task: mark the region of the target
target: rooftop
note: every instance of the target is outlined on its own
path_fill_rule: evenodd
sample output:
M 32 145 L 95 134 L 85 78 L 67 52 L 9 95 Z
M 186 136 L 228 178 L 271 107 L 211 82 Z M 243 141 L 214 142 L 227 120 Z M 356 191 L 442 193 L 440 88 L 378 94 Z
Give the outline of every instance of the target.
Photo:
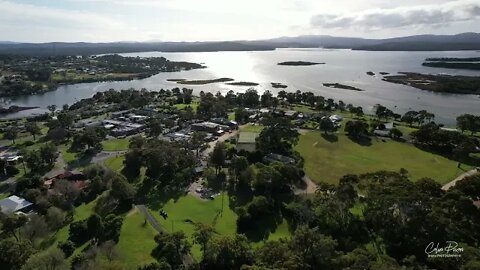
M 239 135 L 238 143 L 255 143 L 256 139 L 257 138 L 259 134 L 258 133 L 250 132 L 240 132 Z
M 2 212 L 7 213 L 11 213 L 19 211 L 23 209 L 32 205 L 32 203 L 20 197 L 13 195 L 0 201 L 0 208 Z

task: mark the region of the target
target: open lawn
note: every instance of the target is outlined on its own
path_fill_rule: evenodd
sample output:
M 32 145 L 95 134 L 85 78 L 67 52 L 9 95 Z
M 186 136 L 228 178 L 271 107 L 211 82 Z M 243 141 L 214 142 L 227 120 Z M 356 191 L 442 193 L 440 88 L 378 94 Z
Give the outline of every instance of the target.
M 198 108 L 199 104 L 199 102 L 195 101 L 191 102 L 193 103 L 187 104 L 175 104 L 175 107 L 180 110 L 184 110 L 186 107 L 190 106 L 192 108 L 193 112 L 196 112 Z
M 151 210 L 151 212 L 159 222 L 167 231 L 171 232 L 173 226 L 173 231 L 183 231 L 189 238 L 190 242 L 194 242 L 191 238 L 195 228 L 194 223 L 200 223 L 213 225 L 217 233 L 225 235 L 232 235 L 236 233 L 236 222 L 237 216 L 229 206 L 229 199 L 227 195 L 225 195 L 224 202 L 224 210 L 222 215 L 220 215 L 222 207 L 222 196 L 220 195 L 211 200 L 202 201 L 197 198 L 190 195 L 186 195 L 188 196 L 182 197 L 175 202 L 171 200 L 164 205 L 163 209 L 168 215 L 167 220 L 160 216 L 159 211 Z M 195 244 L 192 248 L 193 255 L 196 259 L 200 259 L 201 255 L 200 246 Z
M 117 247 L 120 256 L 119 257 L 127 269 L 137 269 L 138 266 L 148 264 L 155 261 L 155 259 L 151 257 L 151 251 L 155 248 L 156 244 L 153 237 L 157 234 L 156 230 L 151 227 L 149 223 L 145 223 L 145 219 L 143 215 L 134 210 L 126 216 L 122 225 L 120 237 Z
M 105 166 L 115 171 L 119 172 L 123 169 L 124 165 L 123 163 L 125 159 L 125 157 L 123 156 L 119 156 L 117 157 L 113 157 L 105 160 L 104 163 Z
M 106 151 L 117 151 L 128 150 L 129 143 L 129 139 L 125 139 L 127 138 L 123 139 L 113 139 L 107 140 L 102 142 L 103 150 Z
M 240 131 L 244 132 L 248 132 L 259 133 L 263 130 L 264 126 L 259 124 L 248 124 L 240 127 Z
M 328 141 L 322 137 L 320 132 L 309 132 L 300 136 L 299 142 L 296 148 L 305 160 L 305 169 L 308 176 L 313 180 L 317 182 L 322 181 L 330 183 L 338 183 L 339 178 L 346 174 L 359 174 L 381 170 L 399 171 L 402 167 L 408 170 L 413 180 L 417 180 L 426 177 L 432 178 L 443 184 L 450 181 L 463 172 L 463 171 L 457 168 L 457 162 L 448 159 L 431 153 L 420 150 L 412 145 L 388 140 L 385 142 L 373 138 L 371 146 L 363 146 L 351 141 L 348 137 L 343 134 L 338 134 L 338 141 L 330 140 L 333 142 Z M 471 169 L 463 164 L 462 169 L 466 170 Z

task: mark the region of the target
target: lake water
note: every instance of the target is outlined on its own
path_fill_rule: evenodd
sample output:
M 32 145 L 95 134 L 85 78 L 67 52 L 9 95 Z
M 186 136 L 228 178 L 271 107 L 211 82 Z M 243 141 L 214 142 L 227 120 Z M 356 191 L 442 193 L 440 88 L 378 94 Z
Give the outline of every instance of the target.
M 10 118 L 23 116 L 44 111 L 48 105 L 55 104 L 60 107 L 64 104 L 71 104 L 81 99 L 93 96 L 96 92 L 105 91 L 112 88 L 118 90 L 132 88 L 138 89 L 145 88 L 149 90 L 170 89 L 174 87 L 181 87 L 193 88 L 195 93 L 202 91 L 209 91 L 225 93 L 229 90 L 244 91 L 249 87 L 231 86 L 220 83 L 199 86 L 181 85 L 165 80 L 170 79 L 209 79 L 228 77 L 240 81 L 255 82 L 261 84 L 256 88 L 260 93 L 267 89 L 275 93 L 281 90 L 272 88 L 270 82 L 278 82 L 288 85 L 287 91 L 310 91 L 322 96 L 361 106 L 367 111 L 377 104 L 382 104 L 399 113 L 412 109 L 417 110 L 423 109 L 435 113 L 437 122 L 453 125 L 457 115 L 464 113 L 480 114 L 480 97 L 476 95 L 439 94 L 382 81 L 380 76 L 367 76 L 366 71 L 395 73 L 400 72 L 414 72 L 436 74 L 441 73 L 457 75 L 480 76 L 480 71 L 457 70 L 426 67 L 421 66 L 426 57 L 480 57 L 480 52 L 473 51 L 457 52 L 376 52 L 341 50 L 309 49 L 280 49 L 275 51 L 249 52 L 166 53 L 158 52 L 130 53 L 124 56 L 158 57 L 162 56 L 174 61 L 186 61 L 206 64 L 206 69 L 169 73 L 161 73 L 145 79 L 132 81 L 88 83 L 60 86 L 57 90 L 43 94 L 16 98 L 2 101 L 0 105 L 38 106 L 42 109 L 24 111 L 6 116 Z M 325 62 L 325 65 L 305 66 L 278 66 L 277 62 L 297 60 L 319 62 Z M 323 87 L 321 83 L 341 83 L 367 90 L 360 92 Z

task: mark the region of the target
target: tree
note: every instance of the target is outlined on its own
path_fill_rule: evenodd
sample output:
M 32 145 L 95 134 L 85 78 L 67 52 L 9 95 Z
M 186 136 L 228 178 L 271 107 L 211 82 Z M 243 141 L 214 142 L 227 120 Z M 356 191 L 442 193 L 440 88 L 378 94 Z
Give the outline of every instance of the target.
M 172 233 L 167 233 L 159 234 L 155 236 L 155 240 L 158 245 L 152 251 L 151 255 L 159 261 L 164 261 L 168 263 L 172 268 L 176 269 L 183 264 L 183 257 L 189 254 L 191 246 L 183 232 L 176 232 Z
M 112 180 L 111 195 L 115 198 L 119 200 L 121 204 L 127 204 L 131 203 L 135 195 L 135 189 L 127 182 L 125 178 L 120 175 L 116 175 Z
M 134 178 L 139 176 L 140 175 L 140 171 L 144 161 L 143 152 L 141 149 L 135 148 L 128 151 L 125 155 L 124 166 L 123 173 L 128 177 L 132 177 Z
M 418 117 L 418 112 L 414 111 L 408 111 L 402 116 L 401 121 L 406 123 L 410 125 L 411 126 L 415 121 L 416 123 L 417 115 Z
M 58 244 L 58 248 L 64 253 L 65 257 L 70 257 L 73 253 L 75 250 L 75 244 L 71 241 L 68 240 L 64 242 L 59 242 Z
M 54 231 L 58 231 L 64 225 L 66 216 L 65 215 L 61 209 L 51 206 L 53 207 L 48 208 L 46 215 L 46 221 L 50 229 Z
M 88 218 L 86 222 L 87 228 L 87 232 L 89 236 L 95 239 L 97 239 L 101 238 L 104 232 L 105 227 L 102 219 L 99 215 L 95 214 L 93 214 Z
M 469 114 L 464 114 L 457 117 L 457 128 L 459 128 L 462 132 L 466 131 L 470 131 L 473 135 L 476 132 L 480 131 L 480 116 L 477 116 Z
M 193 234 L 194 243 L 196 243 L 200 245 L 203 253 L 203 261 L 208 256 L 207 245 L 214 233 L 215 233 L 214 228 L 209 225 L 203 224 L 198 222 L 195 226 L 195 230 Z
M 39 153 L 42 161 L 45 165 L 47 167 L 52 166 L 55 162 L 59 154 L 58 155 L 57 147 L 52 143 L 48 143 L 44 145 L 38 150 L 40 151 Z
M 326 117 L 322 117 L 319 123 L 319 129 L 324 132 L 325 136 L 328 132 L 332 132 L 335 128 L 334 124 L 329 118 L 325 116 Z
M 47 108 L 53 115 L 55 113 L 57 106 L 52 104 L 52 105 L 47 106 Z
M 297 228 L 291 240 L 291 248 L 299 253 L 303 261 L 309 265 L 313 269 L 332 269 L 336 258 L 339 254 L 336 250 L 337 245 L 337 241 L 330 236 L 326 236 L 320 233 L 316 227 L 312 229 L 305 226 L 301 226 Z
M 392 128 L 389 132 L 389 136 L 395 140 L 399 140 L 403 135 L 403 133 L 397 128 Z
M 233 158 L 231 164 L 231 170 L 232 170 L 235 177 L 234 180 L 235 180 L 235 184 L 234 189 L 235 189 L 239 178 L 242 172 L 246 170 L 248 167 L 248 161 L 246 157 L 241 156 L 237 156 Z
M 193 149 L 195 150 L 196 155 L 197 159 L 199 155 L 199 151 L 206 147 L 205 138 L 206 138 L 206 134 L 203 132 L 194 132 L 191 138 L 190 143 Z
M 348 121 L 345 126 L 345 130 L 348 134 L 349 136 L 353 138 L 358 139 L 367 135 L 368 133 L 368 124 L 362 121 Z
M 12 140 L 13 144 L 15 144 L 15 140 L 18 136 L 18 131 L 17 127 L 13 126 L 9 126 L 11 127 L 6 128 L 4 134 L 3 133 L 3 138 L 8 140 Z
M 163 129 L 161 124 L 159 120 L 157 119 L 150 119 L 147 126 L 149 129 L 149 136 L 152 137 L 157 137 L 161 134 Z
M 219 235 L 214 237 L 209 241 L 207 246 L 208 254 L 204 261 L 205 269 L 240 269 L 242 265 L 250 265 L 253 261 L 253 253 L 248 240 L 244 235 L 228 236 L 221 236 Z
M 257 144 L 259 150 L 265 153 L 273 153 L 285 155 L 290 155 L 293 147 L 298 141 L 299 134 L 295 127 L 289 119 L 283 118 L 267 118 L 262 121 L 265 127 L 262 131 L 257 139 Z
M 68 270 L 69 268 L 67 263 L 63 252 L 57 248 L 53 249 L 49 249 L 43 252 L 38 253 L 33 255 L 27 260 L 25 264 L 22 268 L 22 270 Z
M 58 114 L 57 118 L 60 125 L 62 127 L 66 129 L 69 129 L 73 124 L 75 120 L 73 113 L 69 112 L 62 112 Z
M 152 264 L 144 265 L 139 267 L 138 270 L 170 270 L 172 269 L 170 265 L 167 262 L 163 261 L 159 261 L 161 262 L 150 263 Z
M 225 144 L 222 142 L 218 142 L 215 146 L 211 154 L 210 155 L 210 162 L 216 169 L 216 173 L 218 174 L 220 170 L 223 166 L 225 164 L 226 156 L 226 151 Z
M 21 267 L 28 259 L 34 252 L 34 250 L 30 243 L 23 241 L 16 241 L 11 238 L 7 238 L 0 241 L 0 269 L 6 269 L 17 270 L 21 269 Z
M 22 227 L 20 231 L 22 236 L 27 239 L 33 244 L 36 240 L 47 235 L 49 231 L 48 226 L 46 222 L 44 217 L 37 214 L 33 214 L 32 216 L 31 214 L 29 221 Z
M 35 141 L 36 139 L 36 135 L 41 135 L 41 131 L 39 127 L 36 122 L 27 122 L 25 126 L 26 131 L 30 133 L 33 137 Z
M 10 215 L 2 215 L 1 218 L 2 227 L 3 231 L 7 233 L 12 235 L 19 242 L 19 238 L 17 232 L 19 228 L 23 226 L 28 222 L 28 218 L 26 216 L 22 215 L 8 214 Z

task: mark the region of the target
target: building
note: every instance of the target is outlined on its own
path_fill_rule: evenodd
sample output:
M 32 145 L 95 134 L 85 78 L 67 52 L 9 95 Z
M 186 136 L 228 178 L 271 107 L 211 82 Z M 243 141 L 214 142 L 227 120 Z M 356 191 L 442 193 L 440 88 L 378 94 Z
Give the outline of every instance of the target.
M 295 164 L 295 159 L 285 156 L 278 154 L 271 153 L 263 157 L 263 161 L 266 163 L 279 162 L 285 164 Z
M 210 121 L 217 124 L 230 127 L 228 128 L 231 129 L 238 129 L 238 123 L 236 121 L 232 121 L 224 118 L 212 118 Z
M 257 138 L 259 134 L 258 133 L 248 132 L 240 132 L 238 138 L 236 147 L 237 151 L 239 151 L 243 150 L 248 152 L 252 152 L 256 151 L 256 138 Z
M 217 135 L 222 135 L 228 127 L 211 122 L 202 122 L 200 123 L 195 123 L 191 125 L 191 129 L 194 131 L 201 131 L 211 133 Z
M 8 214 L 9 213 L 14 213 L 21 212 L 25 213 L 29 212 L 32 208 L 34 204 L 28 201 L 23 198 L 13 195 L 0 201 L 0 210 L 4 213 Z
M 394 127 L 394 123 L 390 123 L 392 122 L 388 123 L 384 123 L 379 125 L 374 131 L 374 135 L 381 137 L 390 137 L 390 129 L 391 131 Z

